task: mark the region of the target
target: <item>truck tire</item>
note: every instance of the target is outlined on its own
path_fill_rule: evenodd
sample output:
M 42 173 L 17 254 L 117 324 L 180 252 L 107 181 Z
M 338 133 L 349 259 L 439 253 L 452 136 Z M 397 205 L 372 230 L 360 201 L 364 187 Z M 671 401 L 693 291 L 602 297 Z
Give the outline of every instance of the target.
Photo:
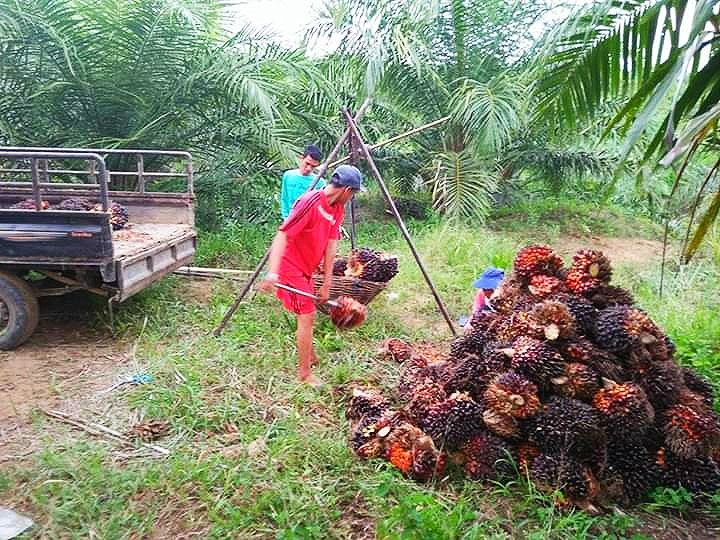
M 23 280 L 13 274 L 5 272 L 0 272 L 0 350 L 11 350 L 19 346 L 29 338 L 37 327 L 39 319 L 39 308 L 38 301 L 31 287 Z

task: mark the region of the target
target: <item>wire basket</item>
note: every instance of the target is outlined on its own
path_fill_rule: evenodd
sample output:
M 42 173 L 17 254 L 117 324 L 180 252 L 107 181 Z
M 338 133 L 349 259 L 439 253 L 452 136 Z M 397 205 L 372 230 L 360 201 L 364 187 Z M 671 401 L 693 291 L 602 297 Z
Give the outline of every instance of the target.
M 348 296 L 365 305 L 369 304 L 380 292 L 386 288 L 387 283 L 381 282 L 373 282 L 353 277 L 339 276 L 333 276 L 329 295 L 332 300 L 340 296 Z M 313 279 L 316 291 L 322 286 L 324 279 L 322 275 L 314 274 Z M 324 304 L 320 304 L 317 309 L 326 314 L 329 312 L 329 307 Z

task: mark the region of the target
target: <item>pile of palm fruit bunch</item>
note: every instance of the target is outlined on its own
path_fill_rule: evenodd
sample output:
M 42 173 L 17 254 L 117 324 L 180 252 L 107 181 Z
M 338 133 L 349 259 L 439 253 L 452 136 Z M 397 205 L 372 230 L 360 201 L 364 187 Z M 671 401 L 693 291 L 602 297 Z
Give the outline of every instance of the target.
M 14 204 L 10 206 L 10 209 L 25 210 L 37 210 L 37 205 L 33 199 L 26 199 Z M 43 200 L 41 203 L 41 209 L 44 210 L 48 209 L 50 206 L 48 202 Z
M 93 202 L 85 198 L 70 198 L 63 201 L 52 207 L 57 210 L 76 211 L 83 211 L 102 212 L 102 204 Z M 111 201 L 108 211 L 110 218 L 109 222 L 113 230 L 119 230 L 125 228 L 128 223 L 129 217 L 127 209 L 118 203 Z
M 700 497 L 720 490 L 720 426 L 714 410 L 713 386 L 692 370 L 676 364 L 674 343 L 636 303 L 629 292 L 610 283 L 612 271 L 609 259 L 600 251 L 582 250 L 575 254 L 568 268 L 550 246 L 532 245 L 518 251 L 511 272 L 490 298 L 492 309 L 474 314 L 464 334 L 453 341 L 446 358 L 429 358 L 404 341 L 393 337 L 384 343 L 383 354 L 402 366 L 393 396 L 386 396 L 374 389 L 355 389 L 345 411 L 351 422 L 350 446 L 359 458 L 384 458 L 410 477 L 422 481 L 443 475 L 447 467 L 456 467 L 472 479 L 497 479 L 519 473 L 527 476 L 540 490 L 558 495 L 560 503 L 588 510 L 638 502 L 658 487 L 682 488 Z
M 42 201 L 42 210 L 52 209 L 53 210 L 102 212 L 102 204 L 91 201 L 85 198 L 68 198 L 52 206 L 46 201 Z M 110 224 L 113 230 L 120 230 L 127 226 L 129 219 L 128 209 L 116 202 L 111 202 L 107 212 L 110 214 Z M 26 199 L 11 206 L 11 209 L 36 210 L 36 205 L 33 199 Z
M 339 257 L 335 259 L 333 267 L 333 275 L 340 276 L 352 277 L 374 282 L 389 282 L 398 272 L 398 258 L 394 256 L 368 248 L 353 249 L 348 257 Z

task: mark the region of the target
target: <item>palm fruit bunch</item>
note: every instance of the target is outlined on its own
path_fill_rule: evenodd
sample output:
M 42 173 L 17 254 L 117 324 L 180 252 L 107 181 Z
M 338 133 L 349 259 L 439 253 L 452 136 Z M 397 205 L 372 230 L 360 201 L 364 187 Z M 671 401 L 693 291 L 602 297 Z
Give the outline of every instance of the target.
M 542 275 L 551 276 L 556 276 L 563 267 L 563 262 L 561 257 L 548 245 L 532 245 L 524 248 L 519 251 L 516 256 L 513 265 L 514 272 L 523 279 L 529 280 L 534 276 Z
M 545 300 L 535 305 L 529 314 L 529 324 L 534 331 L 535 336 L 550 341 L 554 341 L 558 339 L 566 340 L 572 338 L 575 333 L 575 320 L 567 306 L 560 302 L 552 300 Z
M 386 449 L 385 458 L 405 475 L 416 480 L 424 482 L 442 473 L 445 465 L 445 454 L 439 451 L 430 437 L 417 427 L 407 422 L 405 422 L 390 430 L 385 442 Z
M 413 353 L 413 348 L 409 343 L 399 338 L 390 338 L 383 341 L 379 350 L 379 354 L 386 360 L 391 360 L 400 363 L 410 359 Z
M 494 311 L 502 315 L 509 315 L 517 309 L 527 306 L 531 301 L 531 297 L 530 293 L 525 286 L 521 277 L 514 273 L 502 281 L 491 297 L 489 302 Z
M 112 202 L 108 208 L 107 212 L 110 214 L 109 222 L 113 230 L 119 230 L 125 228 L 129 220 L 129 215 L 127 209 L 118 203 Z M 103 212 L 102 204 L 98 203 L 91 210 L 95 212 Z
M 507 353 L 511 356 L 511 365 L 513 369 L 526 376 L 534 382 L 543 387 L 549 384 L 551 378 L 561 376 L 564 372 L 564 368 L 561 355 L 545 342 L 528 336 L 521 336 L 514 341 L 512 347 Z
M 701 396 L 706 405 L 711 407 L 714 399 L 714 386 L 706 380 L 689 368 L 682 368 L 683 381 L 686 387 L 691 391 Z
M 333 262 L 333 276 L 344 276 L 347 269 L 347 258 L 343 257 L 337 257 Z
M 352 251 L 346 262 L 346 268 L 344 272 L 346 276 L 362 279 L 375 282 L 389 282 L 398 272 L 398 261 L 397 257 L 383 253 L 367 248 L 361 248 Z
M 95 204 L 91 201 L 85 198 L 70 198 L 62 201 L 53 207 L 54 209 L 68 211 L 90 211 L 94 208 Z
M 632 383 L 618 384 L 611 381 L 605 387 L 596 393 L 593 399 L 593 406 L 599 411 L 608 430 L 612 433 L 627 438 L 642 437 L 649 428 L 655 418 L 655 411 L 641 387 Z
M 498 376 L 488 384 L 483 395 L 483 402 L 486 408 L 500 414 L 509 415 L 516 418 L 523 419 L 529 418 L 539 411 L 541 404 L 538 394 L 537 386 L 517 373 L 509 371 Z
M 621 437 L 612 437 L 608 440 L 607 451 L 607 468 L 603 471 L 601 483 L 606 487 L 606 498 L 626 504 L 631 504 L 638 501 L 651 490 L 659 485 L 661 473 L 656 458 L 643 443 L 636 440 L 628 440 Z
M 553 396 L 544 405 L 542 410 L 529 422 L 528 433 L 528 440 L 546 454 L 557 456 L 567 455 L 580 462 L 592 464 L 601 468 L 605 453 L 606 433 L 602 426 L 600 415 L 591 405 L 571 398 Z
M 470 333 L 476 331 L 489 336 L 494 335 L 496 328 L 501 321 L 501 317 L 494 311 L 487 310 L 485 311 L 478 311 L 473 314 L 465 328 L 467 333 Z
M 532 276 L 529 280 L 528 291 L 534 296 L 540 298 L 545 298 L 554 294 L 563 293 L 566 289 L 564 282 L 560 278 L 552 276 L 538 274 Z
M 356 327 L 362 324 L 366 318 L 367 312 L 366 306 L 350 296 L 341 296 L 337 298 L 336 303 L 330 310 L 330 319 L 337 328 L 342 330 Z
M 560 489 L 565 498 L 565 502 L 583 508 L 591 509 L 592 501 L 597 498 L 599 491 L 599 484 L 590 468 L 567 456 L 562 457 L 545 454 L 541 454 L 533 460 L 530 466 L 530 477 L 539 489 L 551 494 Z
M 410 419 L 420 422 L 427 414 L 430 407 L 447 399 L 448 395 L 443 386 L 428 377 L 422 382 L 416 385 L 407 399 L 407 403 L 404 409 Z
M 561 375 L 551 378 L 552 389 L 555 394 L 590 402 L 601 387 L 601 378 L 598 372 L 593 368 L 580 362 L 571 362 L 565 364 L 565 372 Z
M 414 393 L 418 387 L 428 381 L 434 382 L 431 373 L 428 360 L 421 356 L 417 355 L 403 363 L 396 388 L 400 399 L 406 401 L 410 401 L 414 395 Z
M 474 435 L 482 429 L 482 407 L 467 394 L 458 392 L 453 394 L 444 401 L 434 404 L 429 407 L 425 416 L 421 421 L 420 426 L 433 440 L 440 447 L 450 450 L 457 449 Z
M 368 389 L 354 388 L 346 408 L 346 418 L 353 420 L 359 420 L 364 416 L 368 416 L 379 417 L 390 408 L 391 403 L 382 393 L 375 389 Z
M 144 441 L 151 441 L 156 440 L 166 435 L 169 431 L 170 425 L 168 421 L 156 419 L 153 420 L 137 423 L 131 427 L 129 434 L 131 437 L 138 438 Z
M 451 344 L 450 351 L 450 357 L 454 359 L 459 360 L 468 355 L 473 354 L 477 355 L 481 354 L 487 342 L 487 334 L 480 331 L 473 331 L 465 335 L 455 338 Z
M 715 448 L 720 447 L 720 429 L 717 416 L 709 409 L 702 407 L 693 407 L 685 405 L 676 405 L 666 410 L 663 417 L 666 447 L 681 458 L 686 459 L 709 457 Z
M 581 250 L 573 256 L 573 262 L 566 275 L 565 280 L 565 284 L 570 291 L 578 295 L 586 295 L 593 292 L 598 289 L 601 285 L 609 283 L 612 275 L 612 271 L 609 260 L 602 252 L 594 250 Z
M 10 206 L 10 209 L 29 210 L 37 210 L 37 205 L 33 199 L 26 199 Z M 41 201 L 41 210 L 45 210 L 51 207 L 47 201 Z
M 389 339 L 382 345 L 386 359 L 402 363 L 393 396 L 386 398 L 368 390 L 356 391 L 349 403 L 348 417 L 352 422 L 351 448 L 360 456 L 384 458 L 408 477 L 424 481 L 451 467 L 477 481 L 502 479 L 514 459 L 514 470 L 524 473 L 542 490 L 560 494 L 563 503 L 591 511 L 603 506 L 638 503 L 657 487 L 685 488 L 699 498 L 720 490 L 720 420 L 715 413 L 714 386 L 690 369 L 677 365 L 675 344 L 623 288 L 611 283 L 611 261 L 600 251 L 584 250 L 576 253 L 568 270 L 550 246 L 532 245 L 519 251 L 511 271 L 489 300 L 490 310 L 474 313 L 463 335 L 446 345 L 447 354 L 426 354 L 419 346 Z
M 635 304 L 635 300 L 631 293 L 624 289 L 612 285 L 602 284 L 588 297 L 593 306 L 599 309 L 604 309 L 608 307 L 621 305 L 630 306 Z
M 590 301 L 580 296 L 576 296 L 571 294 L 559 293 L 550 297 L 550 299 L 561 303 L 565 305 L 575 321 L 576 328 L 582 333 L 591 336 L 595 328 L 597 317 L 599 313 Z
M 488 431 L 482 430 L 466 442 L 461 448 L 459 453 L 465 474 L 473 480 L 492 480 L 512 474 L 511 455 L 511 445 L 501 438 L 494 435 Z

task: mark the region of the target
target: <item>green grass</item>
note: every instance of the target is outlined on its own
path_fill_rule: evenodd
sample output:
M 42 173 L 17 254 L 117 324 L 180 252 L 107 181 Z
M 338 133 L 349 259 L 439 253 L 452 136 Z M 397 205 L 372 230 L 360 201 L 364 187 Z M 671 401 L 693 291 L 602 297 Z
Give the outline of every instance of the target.
M 522 475 L 502 483 L 481 484 L 464 480 L 455 473 L 428 486 L 408 481 L 382 461 L 357 461 L 346 446 L 348 427 L 343 415 L 346 384 L 356 382 L 393 386 L 398 366 L 376 359 L 375 348 L 390 334 L 439 341 L 450 337 L 409 251 L 391 224 L 362 225 L 360 242 L 397 252 L 402 272 L 389 286 L 396 299 L 384 294 L 373 303 L 367 323 L 355 330 L 340 335 L 325 318 L 316 326 L 316 345 L 323 361 L 318 374 L 330 384 L 320 391 L 299 387 L 295 381 L 294 321 L 285 315 L 273 298 L 261 295 L 242 305 L 225 333 L 218 339 L 209 335 L 227 308 L 236 288 L 226 283 L 215 283 L 205 305 L 183 300 L 184 280 L 170 277 L 119 309 L 117 328 L 125 340 L 137 342 L 137 358 L 154 376 L 153 382 L 127 393 L 128 406 L 149 418 L 169 419 L 172 434 L 160 443 L 172 446 L 172 455 L 164 459 L 135 459 L 115 463 L 112 444 L 67 429 L 62 436 L 45 437 L 45 449 L 24 466 L 6 466 L 0 473 L 0 501 L 9 500 L 32 515 L 40 525 L 26 537 L 122 539 L 158 536 L 172 538 L 192 532 L 204 538 L 264 538 L 297 539 L 371 537 L 394 539 L 574 538 L 642 538 L 643 514 L 622 513 L 600 516 L 557 510 L 552 497 L 537 492 Z M 617 282 L 629 286 L 652 316 L 669 331 L 677 344 L 681 361 L 720 381 L 718 271 L 706 262 L 669 278 L 664 298 L 657 296 L 657 269 L 617 266 Z M 421 254 L 454 319 L 467 311 L 472 297 L 471 281 L 487 265 L 508 267 L 517 248 L 530 236 L 549 236 L 553 231 L 518 228 L 511 233 L 479 228 L 420 223 L 411 225 Z M 272 231 L 237 228 L 202 237 L 198 264 L 230 264 L 251 268 Z M 688 510 L 681 493 L 659 492 L 644 510 L 659 516 Z M 36 426 L 38 437 L 44 437 L 42 420 Z
M 533 200 L 525 203 L 517 202 L 511 205 L 495 209 L 487 225 L 494 230 L 507 232 L 511 231 L 518 232 L 542 230 L 545 235 L 556 236 L 563 234 L 623 236 L 660 239 L 662 230 L 659 225 L 645 218 L 638 218 L 626 209 L 615 206 L 602 205 L 563 199 L 546 198 L 542 200 Z

